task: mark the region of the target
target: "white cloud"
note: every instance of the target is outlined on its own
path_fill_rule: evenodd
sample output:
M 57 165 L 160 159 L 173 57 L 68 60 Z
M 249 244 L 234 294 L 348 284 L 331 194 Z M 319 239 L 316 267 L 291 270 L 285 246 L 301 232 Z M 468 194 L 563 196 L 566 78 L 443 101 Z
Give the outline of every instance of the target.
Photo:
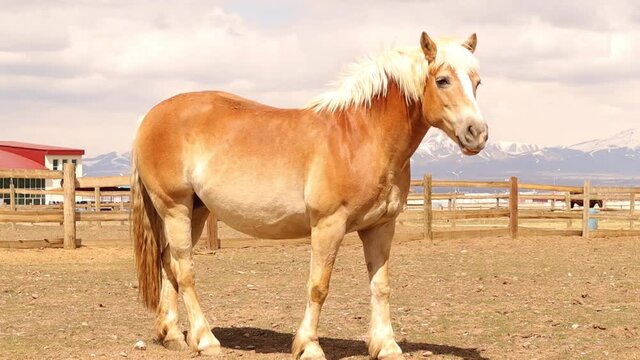
M 640 55 L 639 7 L 629 0 L 575 2 L 569 1 L 522 2 L 502 0 L 484 2 L 430 1 L 317 2 L 277 1 L 216 1 L 195 0 L 188 3 L 107 0 L 99 1 L 0 1 L 0 108 L 0 123 L 20 124 L 2 137 L 26 141 L 40 141 L 84 147 L 91 153 L 127 150 L 138 117 L 162 99 L 187 90 L 220 89 L 278 106 L 301 106 L 337 76 L 340 69 L 359 56 L 393 45 L 416 44 L 422 29 L 433 35 L 453 35 L 464 37 L 475 31 L 480 36 L 477 54 L 482 64 L 483 86 L 480 91 L 480 105 L 490 121 L 492 138 L 549 144 L 567 144 L 599 136 L 601 118 L 606 118 L 610 132 L 636 126 L 635 115 L 640 109 L 632 94 L 640 93 L 640 72 L 634 62 Z M 109 136 L 94 136 L 95 128 L 114 133 Z M 74 130 L 70 140 L 65 128 Z
M 66 28 L 58 22 L 55 15 L 46 11 L 31 9 L 23 9 L 15 11 L 8 11 L 4 8 L 0 15 L 0 52 L 7 52 L 50 51 L 55 51 L 63 49 L 69 46 L 69 36 Z

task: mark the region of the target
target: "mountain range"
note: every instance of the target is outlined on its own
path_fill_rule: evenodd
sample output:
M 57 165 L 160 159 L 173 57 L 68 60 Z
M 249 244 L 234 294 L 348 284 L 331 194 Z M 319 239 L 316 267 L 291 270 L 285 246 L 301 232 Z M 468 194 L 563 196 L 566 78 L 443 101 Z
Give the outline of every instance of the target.
M 584 179 L 591 179 L 593 184 L 635 186 L 640 185 L 640 129 L 629 129 L 610 137 L 583 142 L 569 146 L 540 146 L 531 144 L 508 142 L 490 142 L 481 153 L 475 156 L 464 156 L 457 147 L 442 131 L 433 130 L 427 135 L 411 159 L 412 177 L 417 178 L 424 173 L 431 173 L 435 179 L 503 180 L 511 176 L 517 176 L 521 182 L 530 182 L 553 183 L 571 185 L 581 185 Z M 98 176 L 130 174 L 130 153 L 120 153 L 113 152 L 83 159 L 84 173 L 88 176 Z

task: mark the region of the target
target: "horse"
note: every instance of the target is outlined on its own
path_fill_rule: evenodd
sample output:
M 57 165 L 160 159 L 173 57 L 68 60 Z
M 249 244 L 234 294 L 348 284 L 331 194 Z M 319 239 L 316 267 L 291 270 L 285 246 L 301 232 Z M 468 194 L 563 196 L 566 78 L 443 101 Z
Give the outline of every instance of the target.
M 589 202 L 589 208 L 595 208 L 596 204 L 601 210 L 603 207 L 604 203 L 602 199 L 590 199 Z M 584 200 L 582 199 L 571 199 L 570 202 L 570 209 L 574 209 L 574 206 L 584 207 Z M 573 191 L 569 193 L 572 195 L 575 194 L 583 194 L 583 192 L 579 191 Z
M 140 296 L 145 306 L 156 313 L 155 329 L 158 341 L 169 349 L 191 349 L 203 355 L 220 354 L 220 345 L 203 314 L 194 283 L 193 249 L 211 212 L 230 227 L 252 236 L 271 239 L 311 237 L 311 256 L 304 315 L 291 347 L 292 359 L 324 359 L 325 355 L 319 343 L 317 329 L 321 309 L 327 297 L 332 269 L 342 240 L 346 233 L 357 232 L 361 239 L 368 272 L 371 297 L 371 320 L 367 344 L 371 358 L 403 359 L 402 351 L 394 339 L 390 316 L 389 256 L 397 217 L 405 204 L 410 185 L 410 158 L 431 126 L 443 130 L 467 156 L 478 154 L 484 147 L 488 137 L 488 127 L 476 102 L 476 91 L 480 82 L 475 33 L 465 40 L 434 39 L 422 32 L 419 46 L 392 48 L 358 62 L 337 81 L 334 88 L 315 98 L 303 109 L 283 109 L 269 106 L 225 92 L 209 91 L 180 94 L 163 101 L 150 109 L 139 125 L 133 146 L 132 179 L 132 232 Z M 183 297 L 189 328 L 186 337 L 178 326 L 178 293 Z

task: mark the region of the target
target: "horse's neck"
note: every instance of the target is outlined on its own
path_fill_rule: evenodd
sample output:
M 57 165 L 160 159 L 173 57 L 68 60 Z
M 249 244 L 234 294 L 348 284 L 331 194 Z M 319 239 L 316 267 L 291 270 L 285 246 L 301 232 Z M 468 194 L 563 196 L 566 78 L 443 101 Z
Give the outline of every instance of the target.
M 429 127 L 423 119 L 421 103 L 412 103 L 408 104 L 398 88 L 395 84 L 390 84 L 386 97 L 374 100 L 368 112 L 369 116 L 367 120 L 373 133 L 371 138 L 376 141 L 381 151 L 381 156 L 386 158 L 391 170 L 399 170 L 406 165 L 424 137 Z

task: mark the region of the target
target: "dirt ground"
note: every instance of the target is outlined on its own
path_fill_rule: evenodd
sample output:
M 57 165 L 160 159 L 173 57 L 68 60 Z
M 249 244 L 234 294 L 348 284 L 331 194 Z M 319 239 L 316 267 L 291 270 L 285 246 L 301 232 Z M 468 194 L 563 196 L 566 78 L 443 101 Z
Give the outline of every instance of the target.
M 640 238 L 586 239 L 569 237 L 489 238 L 439 241 L 434 244 L 422 241 L 402 241 L 414 237 L 409 231 L 401 231 L 392 251 L 392 315 L 397 340 L 410 359 L 640 359 Z M 58 249 L 0 250 L 0 359 L 81 359 L 104 358 L 187 359 L 194 355 L 188 352 L 170 352 L 153 341 L 153 316 L 138 303 L 132 252 L 126 245 L 102 247 L 91 245 L 71 251 Z M 310 252 L 307 245 L 224 248 L 214 254 L 199 253 L 195 256 L 198 289 L 204 310 L 223 348 L 225 359 L 287 359 L 292 337 L 303 315 L 305 287 Z M 369 300 L 366 271 L 361 247 L 351 236 L 340 251 L 320 327 L 321 343 L 329 359 L 367 359 L 365 340 L 369 319 Z M 83 238 L 115 239 L 126 237 L 126 227 L 88 227 L 78 230 Z M 36 238 L 48 230 L 38 227 L 15 229 L 2 227 L 0 237 L 6 237 L 16 230 L 24 238 Z M 138 339 L 145 341 L 149 347 L 143 351 L 132 348 Z

